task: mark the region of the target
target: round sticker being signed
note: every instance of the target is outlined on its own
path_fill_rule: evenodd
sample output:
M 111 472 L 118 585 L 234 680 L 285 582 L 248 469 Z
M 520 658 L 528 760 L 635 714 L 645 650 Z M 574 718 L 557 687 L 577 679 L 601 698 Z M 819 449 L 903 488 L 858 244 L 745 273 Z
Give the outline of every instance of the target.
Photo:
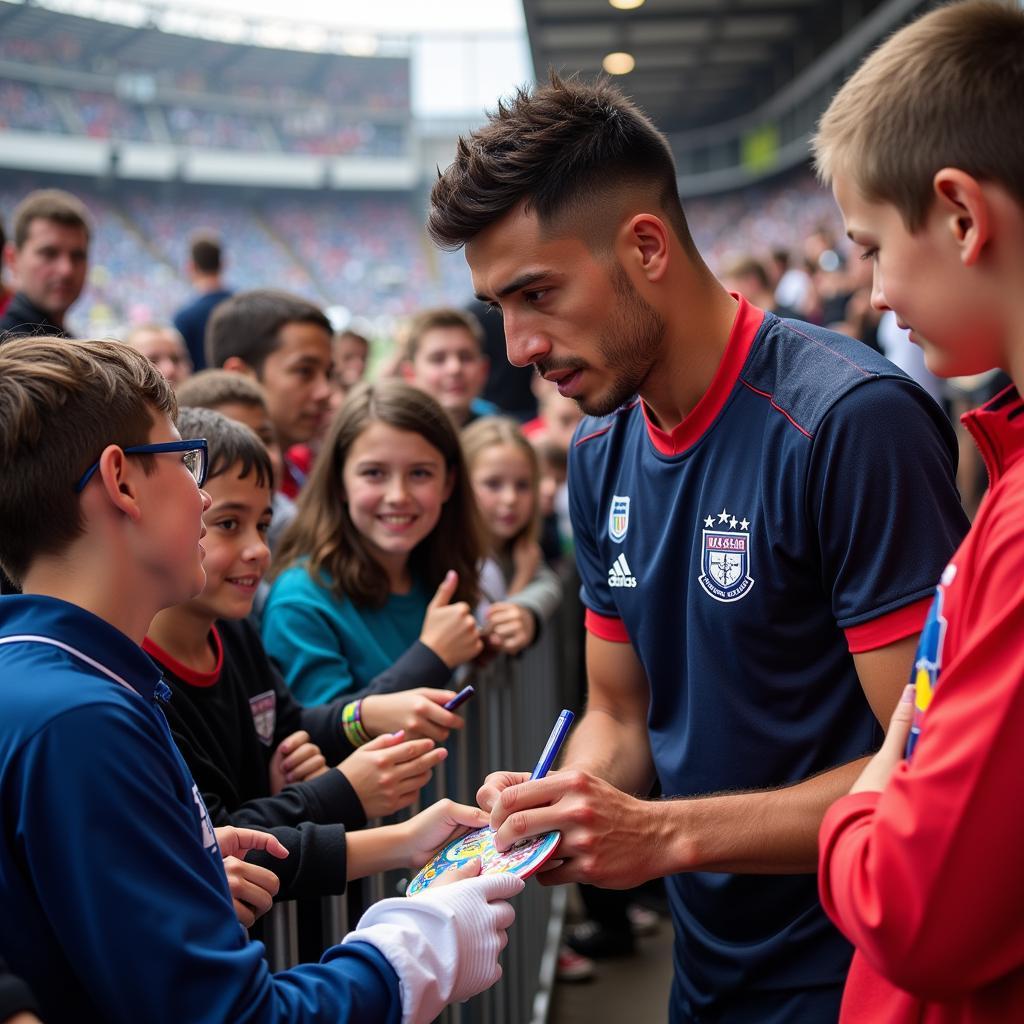
M 496 850 L 493 840 L 494 832 L 486 826 L 453 841 L 438 851 L 409 884 L 405 894 L 410 897 L 427 888 L 447 871 L 457 868 L 475 858 L 481 859 L 481 874 L 512 873 L 525 879 L 537 871 L 553 854 L 560 839 L 560 833 L 555 831 L 521 840 L 502 853 Z

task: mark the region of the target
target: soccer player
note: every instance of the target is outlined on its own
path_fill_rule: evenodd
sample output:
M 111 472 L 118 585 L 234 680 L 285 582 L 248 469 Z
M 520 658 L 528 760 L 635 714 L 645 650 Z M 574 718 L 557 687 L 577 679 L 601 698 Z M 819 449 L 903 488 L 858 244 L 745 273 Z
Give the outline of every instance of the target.
M 532 365 L 591 416 L 577 430 L 569 466 L 572 518 L 587 615 L 588 709 L 569 744 L 563 769 L 536 783 L 517 771 L 490 775 L 479 795 L 503 847 L 526 835 L 560 828 L 564 864 L 543 876 L 552 884 L 574 880 L 625 888 L 662 874 L 667 878 L 676 935 L 671 1021 L 820 1022 L 835 1020 L 852 950 L 826 918 L 816 893 L 817 831 L 827 806 L 855 780 L 901 693 L 935 582 L 967 526 L 954 485 L 956 443 L 949 422 L 919 386 L 859 342 L 801 323 L 781 320 L 726 292 L 705 266 L 688 233 L 668 144 L 644 115 L 610 86 L 555 79 L 532 93 L 522 92 L 458 145 L 457 158 L 434 186 L 429 228 L 439 244 L 464 247 L 479 298 L 502 310 L 510 361 Z M 647 801 L 656 774 L 667 800 Z

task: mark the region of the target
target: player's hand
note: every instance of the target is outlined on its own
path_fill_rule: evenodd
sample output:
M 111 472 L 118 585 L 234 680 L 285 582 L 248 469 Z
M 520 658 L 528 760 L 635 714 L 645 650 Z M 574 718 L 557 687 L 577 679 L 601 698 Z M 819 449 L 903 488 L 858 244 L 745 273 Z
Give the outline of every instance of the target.
M 484 646 L 480 631 L 467 602 L 450 603 L 458 586 L 458 574 L 449 570 L 428 606 L 419 640 L 429 648 L 451 669 L 470 661 L 478 655 Z
M 353 786 L 368 819 L 386 816 L 413 803 L 422 787 L 430 780 L 433 768 L 448 756 L 445 748 L 436 748 L 433 739 L 405 740 L 403 732 L 381 735 L 358 749 L 336 767 Z
M 496 772 L 488 775 L 477 793 L 477 803 L 486 812 L 490 815 L 501 793 L 507 788 L 521 784 L 530 779 L 530 773 L 516 772 Z
M 516 654 L 531 644 L 536 636 L 537 624 L 534 614 L 528 608 L 509 602 L 496 602 L 489 607 L 487 614 L 488 640 L 489 644 L 501 652 L 510 655 Z
M 265 851 L 280 859 L 288 857 L 288 851 L 274 835 L 256 830 L 227 826 L 214 829 L 221 850 L 226 874 L 236 915 L 244 927 L 248 928 L 272 906 L 273 898 L 279 890 L 280 882 L 278 877 L 268 869 L 245 861 L 244 856 L 252 850 Z
M 404 853 L 406 865 L 418 869 L 424 865 L 439 848 L 473 830 L 485 827 L 489 820 L 487 813 L 478 808 L 456 803 L 448 799 L 442 799 L 398 826 L 400 833 L 399 843 Z
M 914 685 L 908 685 L 904 690 L 894 711 L 882 746 L 865 767 L 851 788 L 850 793 L 869 791 L 880 791 L 884 789 L 899 763 L 903 760 L 914 712 Z
M 439 745 L 446 741 L 451 730 L 462 728 L 465 723 L 460 716 L 445 709 L 443 705 L 455 696 L 455 690 L 421 688 L 390 694 L 379 694 L 368 696 L 362 700 L 361 719 L 363 726 L 372 737 L 403 731 L 406 739 L 422 737 L 431 739 Z
M 283 739 L 272 756 L 269 767 L 271 790 L 272 795 L 276 795 L 285 785 L 308 780 L 322 774 L 327 771 L 326 761 L 319 747 L 311 742 L 308 732 L 300 730 Z
M 536 877 L 545 886 L 577 881 L 614 889 L 630 888 L 672 870 L 668 863 L 662 871 L 659 852 L 669 853 L 672 834 L 658 813 L 658 803 L 638 800 L 594 775 L 576 769 L 553 772 L 541 780 L 531 781 L 520 773 L 499 773 L 488 777 L 477 798 L 491 803 L 490 823 L 495 832 L 495 847 L 502 852 L 523 838 L 557 830 L 562 834 L 558 849 L 559 865 L 545 866 Z M 517 776 L 524 781 L 508 785 Z

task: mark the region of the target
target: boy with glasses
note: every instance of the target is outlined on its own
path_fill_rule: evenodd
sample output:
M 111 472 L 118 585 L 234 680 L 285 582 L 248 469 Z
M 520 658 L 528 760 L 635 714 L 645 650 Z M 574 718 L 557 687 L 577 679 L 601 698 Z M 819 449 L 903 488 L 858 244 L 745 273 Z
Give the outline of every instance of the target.
M 270 1021 L 427 1022 L 449 1001 L 468 998 L 498 979 L 497 956 L 514 913 L 501 898 L 521 890 L 522 882 L 508 876 L 468 878 L 414 900 L 383 901 L 368 911 L 358 932 L 326 952 L 323 961 L 271 976 L 260 944 L 249 942 L 235 915 L 218 841 L 200 793 L 171 739 L 161 706 L 169 691 L 140 645 L 156 611 L 193 598 L 205 586 L 202 515 L 211 500 L 198 486 L 205 473 L 205 444 L 181 440 L 172 422 L 176 403 L 167 383 L 144 357 L 118 342 L 81 344 L 35 338 L 8 342 L 0 352 L 0 564 L 22 587 L 23 595 L 0 598 L 0 676 L 5 704 L 0 726 L 0 781 L 5 826 L 0 841 L 0 954 L 37 994 L 46 1021 Z M 226 853 L 245 854 L 236 833 Z

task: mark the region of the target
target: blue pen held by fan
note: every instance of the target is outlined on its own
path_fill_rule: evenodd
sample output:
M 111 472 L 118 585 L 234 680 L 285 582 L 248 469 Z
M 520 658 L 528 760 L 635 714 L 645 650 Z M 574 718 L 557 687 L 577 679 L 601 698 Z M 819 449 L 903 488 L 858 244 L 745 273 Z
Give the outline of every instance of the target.
M 549 736 L 543 751 L 531 775 L 531 781 L 541 779 L 545 777 L 558 755 L 575 717 L 573 712 L 563 708 Z
M 472 685 L 467 685 L 451 699 L 443 705 L 445 710 L 453 711 L 466 701 L 475 695 L 475 687 Z

